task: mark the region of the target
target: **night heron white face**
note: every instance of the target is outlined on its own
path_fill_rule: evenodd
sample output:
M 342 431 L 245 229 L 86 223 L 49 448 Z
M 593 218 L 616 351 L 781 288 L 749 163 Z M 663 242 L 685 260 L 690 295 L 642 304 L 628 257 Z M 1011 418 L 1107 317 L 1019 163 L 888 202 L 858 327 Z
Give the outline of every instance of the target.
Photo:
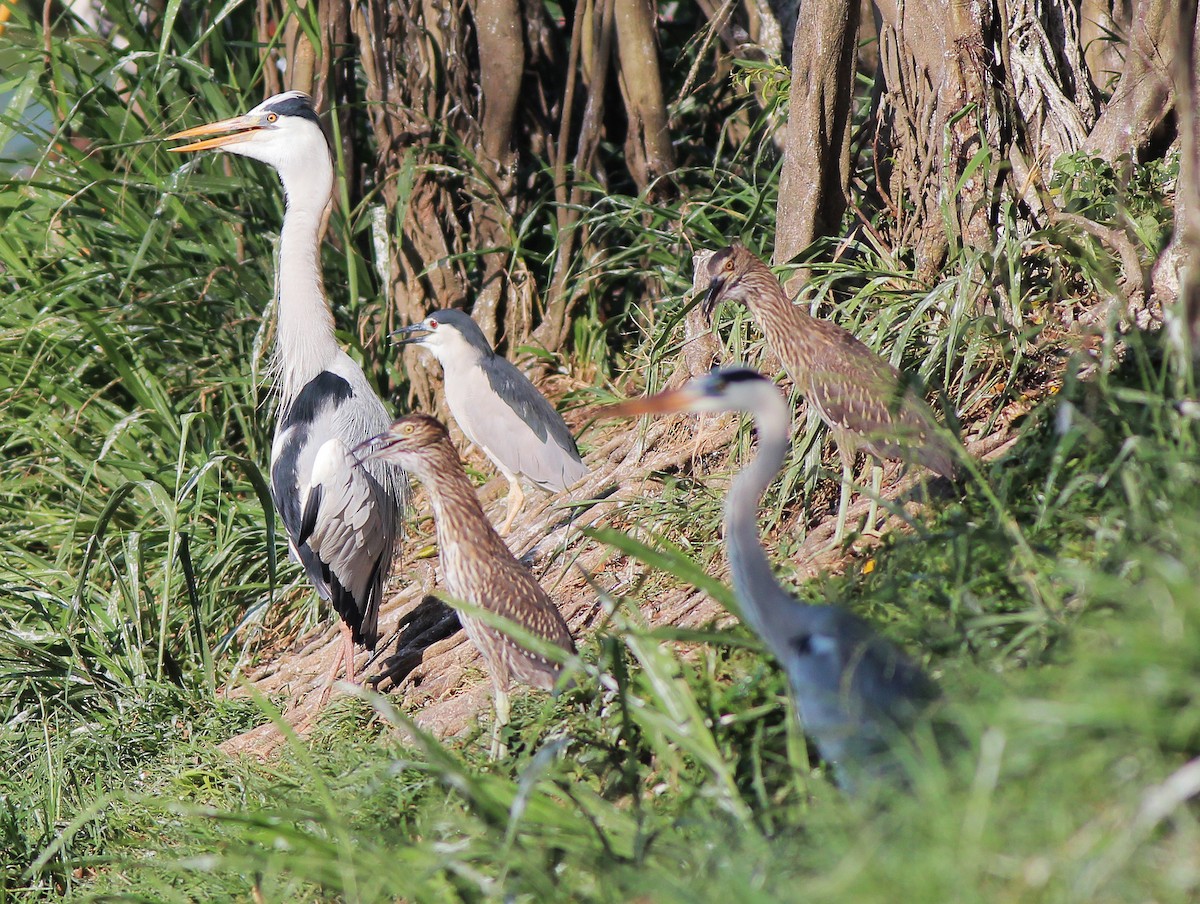
M 484 451 L 510 483 L 509 512 L 499 532 L 507 533 L 525 498 L 520 483 L 521 478 L 549 492 L 562 492 L 587 474 L 571 432 L 554 407 L 512 363 L 495 353 L 475 321 L 462 311 L 449 309 L 433 312 L 424 321 L 395 331 L 392 335 L 403 337 L 402 344 L 414 344 L 429 350 L 442 365 L 447 406 L 466 438 Z

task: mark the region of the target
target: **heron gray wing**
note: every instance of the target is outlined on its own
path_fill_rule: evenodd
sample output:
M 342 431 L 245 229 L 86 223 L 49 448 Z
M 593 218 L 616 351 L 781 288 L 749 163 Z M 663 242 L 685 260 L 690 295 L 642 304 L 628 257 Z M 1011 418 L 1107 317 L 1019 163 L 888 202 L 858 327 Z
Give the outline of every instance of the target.
M 355 628 L 356 641 L 374 647 L 384 580 L 393 549 L 394 525 L 385 514 L 389 507 L 386 491 L 373 476 L 360 466 L 340 439 L 334 438 L 325 442 L 317 452 L 305 501 L 298 542 L 306 546 L 325 566 L 329 579 L 332 603 L 346 622 Z
M 503 404 L 502 410 L 482 403 L 468 418 L 480 427 L 474 431 L 480 436 L 480 441 L 501 464 L 546 489 L 562 491 L 587 474 L 589 469 L 582 461 L 574 438 L 558 411 L 512 363 L 495 354 L 482 363 L 491 390 Z
M 399 502 L 396 489 L 356 463 L 347 449 L 369 433 L 364 425 L 347 436 L 348 422 L 362 418 L 366 405 L 383 406 L 371 393 L 358 392 L 346 375 L 326 370 L 305 385 L 283 412 L 272 451 L 272 494 L 291 541 L 292 551 L 300 560 L 322 599 L 329 600 L 353 632 L 355 641 L 373 648 L 377 637 L 378 610 L 393 551 L 398 521 Z
M 859 768 L 885 753 L 891 741 L 910 727 L 919 714 L 940 695 L 936 686 L 905 654 L 855 616 L 835 606 L 796 606 L 793 614 L 796 626 L 789 638 L 784 664 L 806 731 L 813 737 L 826 760 Z

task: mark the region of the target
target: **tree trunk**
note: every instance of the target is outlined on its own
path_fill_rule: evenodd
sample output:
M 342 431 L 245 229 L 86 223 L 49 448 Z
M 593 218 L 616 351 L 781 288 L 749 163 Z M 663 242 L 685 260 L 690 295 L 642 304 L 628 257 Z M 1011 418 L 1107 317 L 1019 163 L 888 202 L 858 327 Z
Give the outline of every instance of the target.
M 846 191 L 849 179 L 851 126 L 860 6 L 859 0 L 833 0 L 803 4 L 796 24 L 785 150 L 777 215 L 775 262 L 788 261 L 819 237 L 838 233 L 846 206 Z M 797 283 L 807 280 L 807 273 L 798 271 L 790 282 Z
M 659 55 L 655 24 L 655 10 L 650 0 L 615 0 L 615 13 L 618 53 L 617 79 L 626 108 L 628 123 L 625 144 L 626 164 L 640 192 L 644 192 L 659 178 L 675 170 L 675 157 L 667 125 L 667 114 L 659 68 Z
M 1200 350 L 1200 207 L 1200 73 L 1200 20 L 1194 3 L 1188 3 L 1179 11 L 1177 24 L 1170 30 L 1177 36 L 1173 68 L 1175 105 L 1178 121 L 1180 159 L 1176 193 L 1172 239 L 1155 264 L 1152 276 L 1155 296 L 1164 309 L 1182 299 L 1184 308 L 1180 313 L 1188 328 L 1193 354 Z
M 1116 166 L 1122 156 L 1136 162 L 1158 133 L 1173 104 L 1173 90 L 1169 62 L 1162 52 L 1162 48 L 1175 46 L 1176 40 L 1172 30 L 1178 23 L 1176 12 L 1180 3 L 1194 7 L 1194 0 L 1136 0 L 1124 64 L 1116 92 L 1106 105 L 1086 144 L 1086 149 Z

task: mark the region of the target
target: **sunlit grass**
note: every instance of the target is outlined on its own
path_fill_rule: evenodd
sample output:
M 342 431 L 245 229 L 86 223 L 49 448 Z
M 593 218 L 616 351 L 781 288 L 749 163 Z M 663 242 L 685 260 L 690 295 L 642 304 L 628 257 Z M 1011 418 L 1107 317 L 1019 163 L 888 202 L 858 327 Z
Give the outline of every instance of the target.
M 993 255 L 960 254 L 933 285 L 916 285 L 902 260 L 860 238 L 839 253 L 816 247 L 803 301 L 938 390 L 969 427 L 986 431 L 1005 404 L 1033 400 L 1015 446 L 965 479 L 961 496 L 934 503 L 916 525 L 836 574 L 801 580 L 795 539 L 830 471 L 818 423 L 798 422 L 795 448 L 761 519 L 781 574 L 804 600 L 845 604 L 911 651 L 940 682 L 962 749 L 911 764 L 912 793 L 848 800 L 807 748 L 776 664 L 742 627 L 688 631 L 647 624 L 638 607 L 658 594 L 698 585 L 732 609 L 730 592 L 709 576 L 723 567 L 719 505 L 730 474 L 755 448 L 748 424 L 731 450 L 656 480 L 662 487 L 629 509 L 629 535 L 602 531 L 585 540 L 644 563 L 635 583 L 615 591 L 595 575 L 604 617 L 583 644 L 579 687 L 558 697 L 517 697 L 507 760 L 486 761 L 486 728 L 443 742 L 419 733 L 388 699 L 340 700 L 307 743 L 291 743 L 269 764 L 227 758 L 215 745 L 261 720 L 272 704 L 224 701 L 216 689 L 257 653 L 256 626 L 306 626 L 325 616 L 284 556 L 264 482 L 271 418 L 268 370 L 274 238 L 283 203 L 270 172 L 217 158 L 181 164 L 153 140 L 204 115 L 232 115 L 260 94 L 250 9 L 220 24 L 175 20 L 172 30 L 103 59 L 94 42 L 66 36 L 46 56 L 37 26 L 18 8 L 6 36 L 5 79 L 52 114 L 49 127 L 3 119 L 0 135 L 26 128 L 34 150 L 0 185 L 0 398 L 5 420 L 0 477 L 0 756 L 0 899 L 64 898 L 481 901 L 1193 900 L 1200 885 L 1197 820 L 1200 644 L 1200 461 L 1193 375 L 1154 335 L 1120 334 L 1116 316 L 1101 320 L 1095 359 L 1053 345 L 1056 306 L 1094 301 L 1116 272 L 1103 249 L 1054 232 L 1024 238 L 1011 227 Z M 679 351 L 694 251 L 739 238 L 769 256 L 778 164 L 767 121 L 757 121 L 745 142 L 692 140 L 674 193 L 647 200 L 595 185 L 580 215 L 591 253 L 573 263 L 568 288 L 578 300 L 570 348 L 544 352 L 556 366 L 596 377 L 571 400 L 584 405 L 662 386 Z M 374 345 L 357 350 L 358 316 L 377 317 L 376 268 L 362 252 L 373 201 L 339 198 L 325 264 L 346 339 L 382 388 L 401 376 Z M 1161 240 L 1163 173 L 1143 173 L 1122 196 L 1104 171 L 1081 163 L 1070 187 L 1076 209 L 1114 218 L 1128 204 L 1146 248 Z M 509 250 L 543 280 L 555 249 L 549 192 L 513 230 Z M 729 361 L 762 361 L 762 336 L 742 312 L 717 318 Z M 708 131 L 699 91 L 679 111 Z M 466 184 L 476 163 L 456 160 Z

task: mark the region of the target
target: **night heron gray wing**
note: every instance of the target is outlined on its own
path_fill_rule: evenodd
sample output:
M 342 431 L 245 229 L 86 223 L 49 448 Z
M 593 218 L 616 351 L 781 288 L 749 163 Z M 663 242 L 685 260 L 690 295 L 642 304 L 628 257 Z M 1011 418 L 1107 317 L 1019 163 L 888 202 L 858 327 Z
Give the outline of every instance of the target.
M 730 368 L 698 378 L 678 389 L 613 407 L 609 412 L 620 415 L 645 413 L 743 411 L 754 415 L 759 445 L 758 455 L 734 478 L 724 503 L 725 542 L 736 595 L 744 622 L 760 636 L 784 668 L 805 729 L 825 759 L 833 763 L 844 786 L 851 791 L 858 776 L 888 775 L 896 764 L 893 747 L 937 696 L 936 686 L 898 650 L 851 613 L 834 606 L 808 606 L 799 602 L 778 583 L 758 534 L 757 511 L 763 493 L 779 471 L 790 444 L 791 410 L 774 384 L 751 370 Z
M 555 408 L 511 362 L 496 354 L 475 321 L 462 311 L 449 309 L 433 312 L 423 322 L 393 332 L 404 337 L 403 344 L 413 343 L 431 351 L 443 367 L 446 404 L 466 438 L 484 451 L 510 483 L 508 515 L 499 531 L 506 534 L 523 503 L 522 478 L 552 493 L 565 490 L 589 472 L 582 461 L 572 434 Z
M 482 367 L 498 404 L 480 406 L 470 411 L 471 432 L 479 438 L 477 442 L 498 464 L 548 491 L 563 491 L 587 475 L 589 469 L 581 460 L 574 437 L 556 409 L 513 364 L 494 354 Z
M 309 96 L 295 91 L 273 96 L 245 114 L 168 136 L 201 139 L 171 151 L 188 152 L 215 149 L 263 161 L 275 169 L 285 190 L 286 208 L 279 244 L 277 278 L 278 318 L 274 368 L 280 405 L 271 462 L 272 494 L 288 533 L 291 548 L 322 598 L 330 600 L 342 618 L 343 654 L 347 677 L 353 681 L 353 641 L 374 648 L 382 589 L 389 574 L 407 491 L 407 480 L 400 470 L 381 462 L 362 468 L 346 452 L 385 427 L 391 418 L 360 367 L 338 346 L 333 320 L 323 289 L 319 250 L 323 215 L 332 193 L 334 173 L 330 147 Z M 340 662 L 334 661 L 327 690 Z

